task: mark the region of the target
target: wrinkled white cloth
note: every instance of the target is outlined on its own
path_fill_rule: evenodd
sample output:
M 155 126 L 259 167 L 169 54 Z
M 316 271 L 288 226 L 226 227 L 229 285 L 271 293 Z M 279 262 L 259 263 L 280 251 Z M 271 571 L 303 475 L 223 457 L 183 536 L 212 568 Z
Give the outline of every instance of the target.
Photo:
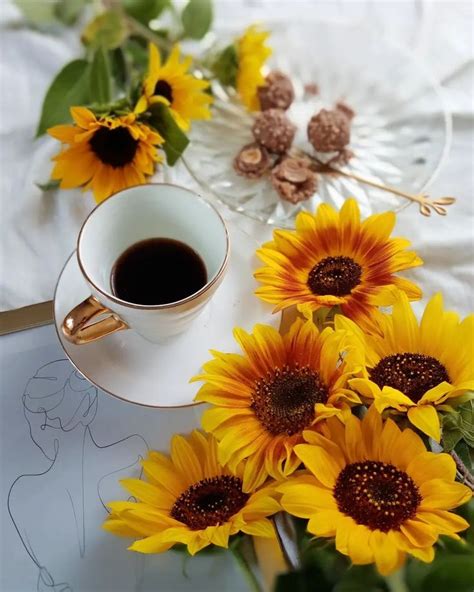
M 404 46 L 412 48 L 443 84 L 446 101 L 453 114 L 453 140 L 450 154 L 439 175 L 428 189 L 432 196 L 456 196 L 458 200 L 446 219 L 434 214 L 429 220 L 419 215 L 413 205 L 398 215 L 397 234 L 410 238 L 426 264 L 408 275 L 422 285 L 426 299 L 436 291 L 443 290 L 447 305 L 465 314 L 473 309 L 474 245 L 474 114 L 473 97 L 474 81 L 472 29 L 474 8 L 470 2 L 422 2 L 418 0 L 403 2 L 347 2 L 256 0 L 216 0 L 216 31 L 234 30 L 255 21 L 265 22 L 271 29 L 272 21 L 293 28 L 297 35 L 298 19 L 326 19 L 370 23 L 379 30 L 381 36 L 389 36 Z M 45 34 L 21 26 L 21 14 L 9 1 L 0 0 L 0 24 L 2 28 L 0 51 L 0 310 L 7 310 L 51 299 L 58 274 L 74 247 L 80 225 L 94 205 L 91 195 L 75 191 L 61 191 L 45 194 L 35 186 L 35 182 L 46 182 L 50 172 L 50 157 L 58 148 L 57 143 L 49 138 L 33 140 L 44 94 L 52 78 L 59 68 L 81 52 L 77 33 L 71 30 Z M 269 238 L 270 228 L 224 210 L 224 216 L 233 218 L 260 241 Z M 168 172 L 170 179 L 192 188 L 197 188 L 182 166 Z M 341 48 L 341 60 L 350 48 Z M 423 303 L 416 303 L 420 311 Z

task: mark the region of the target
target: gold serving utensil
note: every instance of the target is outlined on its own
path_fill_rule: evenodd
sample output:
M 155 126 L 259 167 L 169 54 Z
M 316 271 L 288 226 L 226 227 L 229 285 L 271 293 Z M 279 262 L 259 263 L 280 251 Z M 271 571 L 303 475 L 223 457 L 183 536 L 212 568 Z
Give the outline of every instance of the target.
M 429 217 L 433 211 L 442 216 L 446 216 L 448 212 L 445 206 L 448 206 L 456 202 L 456 197 L 442 197 L 434 199 L 427 194 L 423 193 L 419 194 L 413 194 L 401 190 L 367 178 L 360 175 L 337 168 L 329 164 L 324 163 L 317 158 L 301 150 L 297 149 L 291 151 L 291 153 L 304 158 L 308 158 L 317 165 L 316 169 L 319 174 L 334 174 L 353 179 L 363 184 L 403 197 L 408 200 L 417 203 L 419 207 L 419 212 L 423 215 Z

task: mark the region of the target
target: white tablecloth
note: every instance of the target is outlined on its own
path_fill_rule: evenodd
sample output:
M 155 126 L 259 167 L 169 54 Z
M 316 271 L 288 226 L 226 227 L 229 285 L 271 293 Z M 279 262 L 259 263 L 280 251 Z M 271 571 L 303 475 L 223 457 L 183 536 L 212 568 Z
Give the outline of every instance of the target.
M 438 177 L 429 189 L 433 196 L 455 195 L 458 199 L 446 219 L 436 216 L 426 219 L 417 214 L 413 206 L 399 214 L 397 233 L 410 238 L 426 264 L 411 275 L 424 287 L 425 299 L 438 290 L 444 291 L 447 304 L 465 314 L 473 308 L 472 300 L 474 233 L 473 56 L 472 37 L 473 11 L 471 2 L 422 2 L 418 1 L 378 2 L 281 2 L 274 0 L 216 1 L 216 26 L 218 30 L 235 29 L 258 19 L 271 27 L 270 18 L 282 22 L 292 17 L 296 35 L 298 19 L 335 19 L 370 23 L 381 32 L 414 49 L 443 83 L 447 102 L 453 113 L 454 131 L 451 153 Z M 59 31 L 52 35 L 30 30 L 22 25 L 20 12 L 8 1 L 0 0 L 0 22 L 2 26 L 0 53 L 0 212 L 2 223 L 0 237 L 0 310 L 7 310 L 51 299 L 57 277 L 68 255 L 72 252 L 81 223 L 94 204 L 91 196 L 77 191 L 60 191 L 44 195 L 34 184 L 48 180 L 51 156 L 57 149 L 57 143 L 48 138 L 32 141 L 44 93 L 53 76 L 62 65 L 81 52 L 77 35 L 72 31 Z M 224 216 L 232 216 L 260 239 L 268 237 L 271 229 L 225 211 Z M 192 181 L 179 166 L 171 175 L 182 184 L 194 187 Z

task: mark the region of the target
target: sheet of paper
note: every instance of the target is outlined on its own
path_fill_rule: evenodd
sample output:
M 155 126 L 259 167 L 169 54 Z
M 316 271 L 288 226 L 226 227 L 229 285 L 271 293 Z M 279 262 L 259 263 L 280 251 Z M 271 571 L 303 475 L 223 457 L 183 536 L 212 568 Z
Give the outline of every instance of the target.
M 0 341 L 1 371 L 0 387 L 1 405 L 0 421 L 1 453 L 1 550 L 0 589 L 4 592 L 165 592 L 222 590 L 236 592 L 247 589 L 228 554 L 190 558 L 183 563 L 183 555 L 172 551 L 160 556 L 146 556 L 126 551 L 128 539 L 117 538 L 102 530 L 101 525 L 107 514 L 105 502 L 128 497 L 119 484 L 121 478 L 140 475 L 140 460 L 150 448 L 166 451 L 170 437 L 176 432 L 185 433 L 198 425 L 200 410 L 193 408 L 177 410 L 155 410 L 121 402 L 102 392 L 85 380 L 68 361 L 59 345 L 53 328 L 49 326 L 2 337 Z

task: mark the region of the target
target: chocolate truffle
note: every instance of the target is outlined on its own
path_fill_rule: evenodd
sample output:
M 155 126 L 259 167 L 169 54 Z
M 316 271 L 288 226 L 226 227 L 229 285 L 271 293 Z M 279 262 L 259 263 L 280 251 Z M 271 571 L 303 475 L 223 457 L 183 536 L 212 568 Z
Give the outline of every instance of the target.
M 256 143 L 251 143 L 244 146 L 238 153 L 233 162 L 234 170 L 240 175 L 250 179 L 255 179 L 261 177 L 270 167 L 271 161 L 267 150 L 262 146 Z
M 315 193 L 318 185 L 318 178 L 316 174 L 310 167 L 310 162 L 304 158 L 300 158 L 288 157 L 272 169 L 271 178 L 272 184 L 283 200 L 296 204 L 309 198 Z
M 294 91 L 292 83 L 288 76 L 279 71 L 272 71 L 266 78 L 265 85 L 259 87 L 257 91 L 262 111 L 273 108 L 277 108 L 285 110 L 289 108 L 294 99 Z
M 318 152 L 330 152 L 342 150 L 350 141 L 350 119 L 339 110 L 330 110 L 322 109 L 320 112 L 312 117 L 308 125 L 307 132 L 309 141 Z
M 266 147 L 270 152 L 279 153 L 284 153 L 290 148 L 296 132 L 296 128 L 287 117 L 283 111 L 278 109 L 269 109 L 258 114 L 252 128 L 253 135 L 257 142 Z

